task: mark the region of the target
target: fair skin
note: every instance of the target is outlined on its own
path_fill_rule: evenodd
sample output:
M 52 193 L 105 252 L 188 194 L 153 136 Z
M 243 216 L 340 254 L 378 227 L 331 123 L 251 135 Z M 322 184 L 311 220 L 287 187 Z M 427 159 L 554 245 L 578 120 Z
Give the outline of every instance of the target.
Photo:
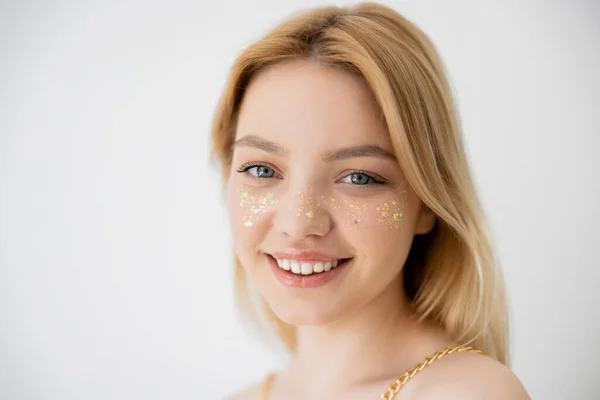
M 377 399 L 395 377 L 425 357 L 446 347 L 456 345 L 440 328 L 417 320 L 403 291 L 402 270 L 414 236 L 428 233 L 435 226 L 436 216 L 425 207 L 407 183 L 395 157 L 391 142 L 373 97 L 364 81 L 351 73 L 305 61 L 294 61 L 267 68 L 255 77 L 246 92 L 239 117 L 227 197 L 235 251 L 241 263 L 277 316 L 288 323 L 297 326 L 298 346 L 295 356 L 287 368 L 277 374 L 269 399 L 317 399 L 322 398 Z M 474 354 L 460 353 L 441 359 L 420 373 L 397 395 L 395 399 L 528 399 L 518 379 L 504 366 L 490 358 Z M 285 250 L 316 251 L 344 261 L 321 276 L 335 276 L 315 285 L 317 272 L 305 275 L 280 268 L 284 258 L 293 261 L 294 253 Z M 235 400 L 259 399 L 259 385 L 234 395 Z M 284 284 L 290 278 L 295 285 Z

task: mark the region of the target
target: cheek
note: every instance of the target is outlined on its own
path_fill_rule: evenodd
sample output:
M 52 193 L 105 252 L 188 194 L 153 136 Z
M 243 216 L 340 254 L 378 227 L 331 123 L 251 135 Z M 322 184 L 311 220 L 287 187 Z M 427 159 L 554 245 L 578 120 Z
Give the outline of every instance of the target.
M 381 199 L 358 202 L 342 201 L 335 209 L 336 217 L 346 237 L 358 253 L 377 264 L 381 263 L 383 259 L 389 260 L 403 257 L 408 251 L 414 237 L 417 207 L 414 206 L 418 203 L 408 198 L 403 192 Z
M 400 192 L 386 198 L 363 201 L 350 201 L 346 200 L 338 201 L 332 198 L 330 206 L 337 215 L 337 219 L 343 226 L 355 229 L 361 231 L 367 231 L 384 235 L 396 234 L 407 229 L 413 229 L 414 218 L 411 208 L 413 206 L 405 192 Z
M 237 186 L 232 186 L 228 189 L 227 198 L 227 205 L 231 228 L 233 236 L 234 245 L 239 256 L 241 256 L 256 245 L 260 241 L 264 234 L 266 224 L 265 222 L 274 207 L 278 202 L 273 192 L 253 189 L 248 189 Z
M 378 228 L 396 233 L 401 230 L 405 230 L 410 226 L 411 214 L 406 199 L 391 199 L 378 205 L 373 212 L 372 218 L 376 221 Z

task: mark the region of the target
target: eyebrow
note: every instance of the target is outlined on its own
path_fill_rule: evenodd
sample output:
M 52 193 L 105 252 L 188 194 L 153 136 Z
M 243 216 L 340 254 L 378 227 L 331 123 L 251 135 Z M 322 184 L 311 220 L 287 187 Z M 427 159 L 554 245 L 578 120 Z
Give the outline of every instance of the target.
M 362 145 L 360 146 L 356 146 L 343 148 L 326 152 L 322 154 L 322 157 L 325 162 L 329 162 L 342 160 L 351 158 L 364 157 L 371 157 L 387 159 L 395 161 L 396 157 L 391 153 L 376 145 Z
M 396 156 L 377 145 L 360 145 L 323 152 L 321 156 L 324 162 L 329 162 L 338 161 L 351 158 L 366 157 L 371 157 L 387 159 L 396 161 Z M 234 142 L 233 147 L 252 147 L 274 154 L 282 156 L 290 154 L 283 146 L 275 142 L 261 138 L 255 135 L 247 135 Z
M 283 146 L 275 142 L 264 139 L 259 137 L 255 135 L 247 135 L 235 141 L 233 144 L 234 147 L 250 147 L 255 148 L 271 153 L 278 155 L 287 155 L 288 153 Z

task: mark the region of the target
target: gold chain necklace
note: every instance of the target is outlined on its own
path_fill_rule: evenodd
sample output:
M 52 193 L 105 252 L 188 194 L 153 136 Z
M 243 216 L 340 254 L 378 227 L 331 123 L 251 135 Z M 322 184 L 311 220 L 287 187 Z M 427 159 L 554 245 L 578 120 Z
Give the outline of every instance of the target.
M 398 377 L 381 396 L 379 400 L 392 400 L 399 391 L 413 376 L 438 359 L 455 352 L 473 352 L 481 354 L 482 352 L 471 347 L 461 346 L 456 347 L 449 347 L 430 356 L 421 361 Z
M 413 367 L 407 370 L 399 376 L 396 379 L 380 397 L 380 400 L 392 400 L 400 390 L 413 376 L 435 361 L 449 354 L 457 352 L 472 352 L 482 354 L 481 351 L 469 346 L 458 346 L 456 347 L 449 347 L 443 350 L 437 352 L 432 355 L 427 357 L 418 363 Z M 262 387 L 261 394 L 261 400 L 268 400 L 268 396 L 274 379 L 274 374 L 269 374 L 266 379 Z

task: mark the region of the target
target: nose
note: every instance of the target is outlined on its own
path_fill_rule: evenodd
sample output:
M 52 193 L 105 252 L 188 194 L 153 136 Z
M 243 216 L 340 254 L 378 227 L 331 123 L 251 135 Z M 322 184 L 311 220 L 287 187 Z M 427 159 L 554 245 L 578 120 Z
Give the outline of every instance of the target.
M 310 190 L 307 193 L 292 187 L 279 202 L 274 219 L 274 226 L 277 231 L 290 237 L 295 241 L 300 241 L 309 237 L 325 236 L 331 229 L 332 221 L 323 196 Z

